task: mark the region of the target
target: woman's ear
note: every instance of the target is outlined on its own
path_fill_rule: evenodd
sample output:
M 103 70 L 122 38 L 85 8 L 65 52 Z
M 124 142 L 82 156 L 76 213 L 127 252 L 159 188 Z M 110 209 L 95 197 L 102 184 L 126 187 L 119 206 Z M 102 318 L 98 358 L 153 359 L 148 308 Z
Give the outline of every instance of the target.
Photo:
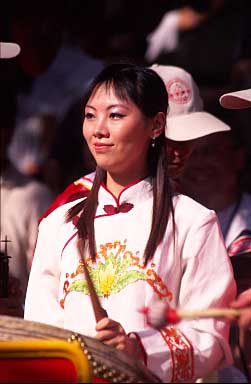
M 154 118 L 153 121 L 151 136 L 155 138 L 161 135 L 161 133 L 165 130 L 166 120 L 166 115 L 162 112 L 158 112 Z

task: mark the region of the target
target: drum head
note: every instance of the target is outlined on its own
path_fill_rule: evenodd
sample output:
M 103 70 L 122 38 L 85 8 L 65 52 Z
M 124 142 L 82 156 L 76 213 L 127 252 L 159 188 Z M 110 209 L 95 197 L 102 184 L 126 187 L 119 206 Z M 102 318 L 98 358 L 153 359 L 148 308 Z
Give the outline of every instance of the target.
M 31 339 L 61 339 L 71 341 L 75 340 L 79 341 L 84 354 L 86 355 L 92 366 L 93 375 L 98 378 L 107 379 L 112 382 L 130 382 L 159 383 L 162 381 L 150 371 L 140 362 L 133 360 L 124 353 L 106 345 L 99 341 L 93 338 L 79 334 L 74 334 L 72 331 L 36 322 L 25 320 L 21 318 L 6 316 L 0 316 L 0 327 L 1 331 L 0 336 L 0 340 Z

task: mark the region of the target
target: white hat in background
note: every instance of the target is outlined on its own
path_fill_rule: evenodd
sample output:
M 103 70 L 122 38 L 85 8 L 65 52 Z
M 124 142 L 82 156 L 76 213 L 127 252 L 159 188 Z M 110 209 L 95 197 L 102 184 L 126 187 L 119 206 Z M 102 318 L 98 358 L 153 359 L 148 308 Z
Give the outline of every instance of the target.
M 154 64 L 151 67 L 154 71 L 158 73 L 165 83 L 168 94 L 169 102 L 169 107 L 167 116 L 165 136 L 169 139 L 179 141 L 185 141 L 194 139 L 208 135 L 216 132 L 227 131 L 231 129 L 228 125 L 211 114 L 203 111 L 203 102 L 196 84 L 191 75 L 186 71 L 180 67 Z
M 247 89 L 229 93 L 223 94 L 220 98 L 220 103 L 224 108 L 231 109 L 238 109 L 251 108 L 251 88 Z
M 7 59 L 16 57 L 20 52 L 21 49 L 19 45 L 15 43 L 5 42 L 0 42 L 0 58 L 3 59 Z

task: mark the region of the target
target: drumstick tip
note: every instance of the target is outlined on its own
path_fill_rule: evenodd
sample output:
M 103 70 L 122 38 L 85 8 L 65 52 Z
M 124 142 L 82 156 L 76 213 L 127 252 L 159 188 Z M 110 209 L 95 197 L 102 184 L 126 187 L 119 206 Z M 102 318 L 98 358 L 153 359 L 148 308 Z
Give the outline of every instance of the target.
M 173 308 L 167 308 L 165 314 L 165 318 L 168 324 L 176 324 L 180 322 L 181 318 L 179 315 L 177 310 Z

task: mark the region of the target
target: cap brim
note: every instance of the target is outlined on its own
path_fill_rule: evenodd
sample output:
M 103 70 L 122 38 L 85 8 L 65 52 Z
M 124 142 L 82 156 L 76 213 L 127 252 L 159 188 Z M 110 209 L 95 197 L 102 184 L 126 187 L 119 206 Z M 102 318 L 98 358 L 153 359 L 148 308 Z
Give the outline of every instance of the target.
M 244 90 L 228 93 L 221 96 L 219 100 L 222 107 L 229 109 L 238 109 L 251 108 L 251 89 L 248 89 Z
M 21 49 L 19 45 L 15 43 L 0 42 L 0 58 L 3 59 L 13 58 L 17 56 L 20 52 Z
M 212 134 L 217 132 L 221 132 L 228 131 L 231 129 L 228 125 L 211 114 L 203 111 L 201 112 L 193 112 L 188 114 L 178 115 L 177 116 L 167 117 L 165 136 L 169 139 L 177 141 L 184 141 L 191 140 Z

